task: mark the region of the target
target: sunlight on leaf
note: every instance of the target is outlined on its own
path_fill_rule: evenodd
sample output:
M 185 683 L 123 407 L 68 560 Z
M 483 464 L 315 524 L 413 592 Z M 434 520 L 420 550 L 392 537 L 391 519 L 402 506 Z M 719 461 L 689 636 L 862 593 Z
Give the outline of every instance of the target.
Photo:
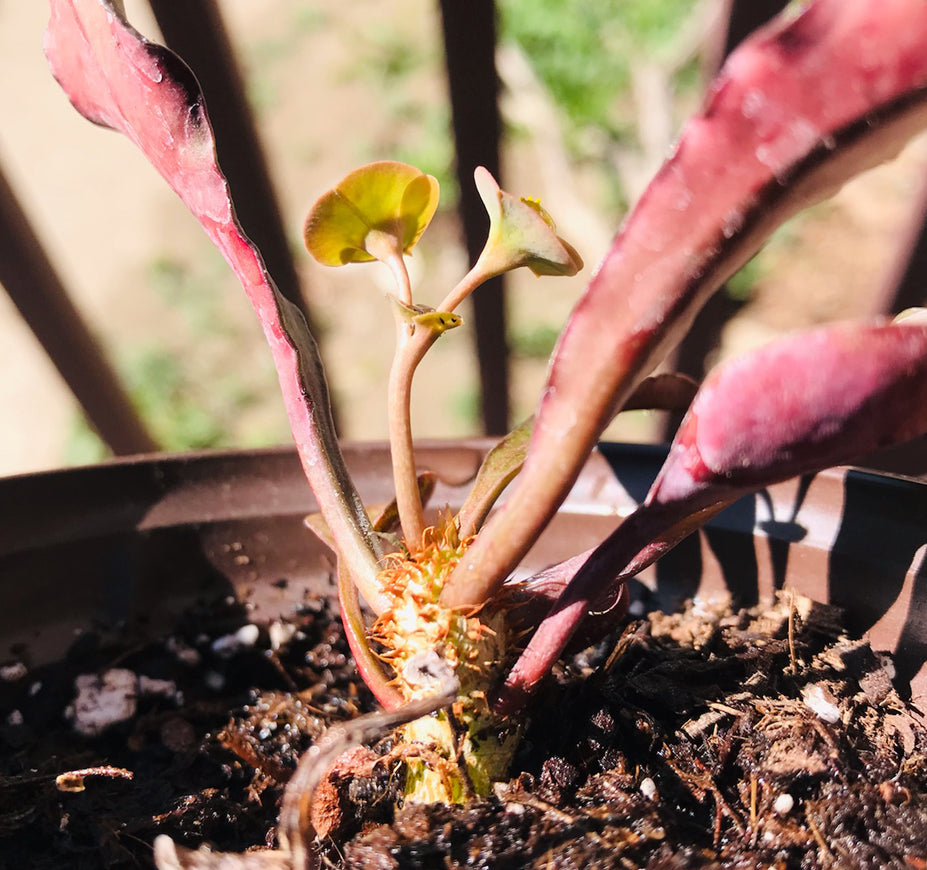
M 318 347 L 300 311 L 277 289 L 260 255 L 238 224 L 226 180 L 217 162 L 213 134 L 201 89 L 188 67 L 168 49 L 151 42 L 133 29 L 110 0 L 53 0 L 44 46 L 53 74 L 77 110 L 89 120 L 121 132 L 136 145 L 187 206 L 238 277 L 268 338 L 292 431 L 306 476 L 338 544 L 343 561 L 371 607 L 380 605 L 377 587 L 379 545 L 345 466 L 332 419 L 328 392 Z
M 366 165 L 352 172 L 319 199 L 311 209 L 304 228 L 304 239 L 307 248 L 314 258 L 323 265 L 336 266 L 379 259 L 395 253 L 408 254 L 426 229 L 436 210 L 439 197 L 439 186 L 436 179 L 407 164 L 393 161 L 381 161 Z
M 556 234 L 554 222 L 538 200 L 531 198 L 517 198 L 500 189 L 492 175 L 483 167 L 478 167 L 474 174 L 476 186 L 490 217 L 489 236 L 480 259 L 484 272 L 493 275 L 526 265 L 537 276 L 546 275 L 572 276 L 582 269 L 583 261 L 574 248 Z

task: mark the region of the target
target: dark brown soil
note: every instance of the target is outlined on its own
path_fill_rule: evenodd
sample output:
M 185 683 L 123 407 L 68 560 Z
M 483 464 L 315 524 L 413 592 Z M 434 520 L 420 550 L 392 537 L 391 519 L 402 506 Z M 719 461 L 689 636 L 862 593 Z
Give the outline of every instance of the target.
M 676 616 L 657 614 L 629 625 L 619 639 L 597 651 L 604 662 L 578 660 L 538 704 L 518 764 L 521 774 L 489 801 L 466 808 L 404 806 L 391 827 L 375 826 L 342 847 L 348 866 L 362 868 L 437 867 L 548 868 L 918 868 L 927 866 L 927 802 L 925 796 L 927 734 L 891 687 L 891 666 L 864 644 L 843 638 L 836 609 L 783 599 L 774 608 L 733 614 L 693 609 Z
M 927 868 L 927 732 L 891 686 L 891 665 L 862 643 L 844 638 L 835 609 L 784 598 L 772 608 L 735 613 L 692 607 L 679 616 L 652 615 L 570 662 L 547 686 L 527 727 L 515 779 L 499 786 L 494 797 L 466 807 L 395 806 L 399 768 L 384 741 L 370 775 L 337 783 L 345 816 L 322 845 L 322 865 L 367 868 L 846 868 Z M 0 868 L 150 868 L 152 837 L 163 832 L 192 847 L 207 839 L 222 851 L 272 844 L 278 801 L 297 756 L 326 725 L 370 708 L 369 696 L 358 685 L 337 624 L 322 604 L 311 604 L 290 623 L 238 635 L 252 643 L 229 640 L 242 624 L 241 610 L 232 607 L 191 615 L 188 625 L 167 641 L 127 652 L 101 648 L 89 635 L 76 644 L 66 662 L 51 670 L 20 675 L 1 684 Z M 78 735 L 64 710 L 74 701 L 76 677 L 117 668 L 169 684 L 139 682 L 136 715 L 91 738 Z M 133 773 L 89 776 L 82 792 L 61 791 L 54 778 L 62 772 L 104 764 Z
M 189 615 L 184 625 L 171 638 L 136 649 L 102 647 L 92 633 L 75 643 L 64 663 L 0 682 L 0 868 L 7 870 L 34 868 L 152 868 L 151 841 L 161 831 L 192 845 L 206 840 L 231 851 L 264 844 L 273 833 L 282 786 L 299 754 L 331 723 L 371 709 L 370 695 L 359 683 L 337 620 L 322 601 L 310 602 L 290 622 L 273 627 L 275 638 L 296 632 L 275 652 L 268 629 L 249 626 L 240 605 L 222 602 Z M 94 737 L 77 734 L 66 712 L 75 699 L 75 679 L 80 675 L 111 673 L 114 668 L 140 677 L 136 714 Z M 132 772 L 132 779 L 87 776 L 83 792 L 63 792 L 55 785 L 58 773 L 104 764 Z M 144 679 L 169 681 L 158 695 Z

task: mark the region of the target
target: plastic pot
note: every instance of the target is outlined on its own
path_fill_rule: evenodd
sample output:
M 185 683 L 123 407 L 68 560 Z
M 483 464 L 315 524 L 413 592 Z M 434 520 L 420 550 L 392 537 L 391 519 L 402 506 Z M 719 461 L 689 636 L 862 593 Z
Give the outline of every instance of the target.
M 132 459 L 95 466 L 0 479 L 0 658 L 17 657 L 34 666 L 57 659 L 82 631 L 117 632 L 141 639 L 163 632 L 195 600 L 233 594 L 258 622 L 292 610 L 307 594 L 333 594 L 331 555 L 304 526 L 303 518 L 315 505 L 292 448 Z M 839 469 L 773 487 L 730 508 L 640 578 L 635 590 L 666 608 L 688 596 L 730 593 L 741 604 L 755 603 L 784 586 L 844 608 L 849 631 L 868 635 L 874 648 L 894 652 L 898 689 L 924 711 L 927 707 L 927 594 L 927 484 L 903 478 Z M 663 448 L 605 443 L 591 459 L 558 516 L 526 560 L 524 570 L 540 568 L 600 541 L 644 495 L 663 458 Z M 435 469 L 441 481 L 432 501 L 434 505 L 458 504 L 490 443 L 485 441 L 424 444 L 418 452 L 420 466 Z M 346 446 L 346 459 L 365 503 L 386 502 L 391 495 L 388 449 L 380 444 Z

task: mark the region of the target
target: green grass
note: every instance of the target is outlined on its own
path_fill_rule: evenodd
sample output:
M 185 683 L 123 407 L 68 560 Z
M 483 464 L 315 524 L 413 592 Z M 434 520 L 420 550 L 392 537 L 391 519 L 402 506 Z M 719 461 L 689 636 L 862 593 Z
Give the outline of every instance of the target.
M 531 326 L 513 329 L 510 339 L 510 351 L 515 356 L 528 359 L 546 360 L 552 352 L 558 338 L 560 330 L 558 326 L 550 324 L 536 324 Z
M 164 449 L 172 452 L 221 446 L 226 440 L 226 432 L 220 417 L 188 375 L 180 361 L 164 348 L 157 346 L 139 348 L 120 359 L 118 368 L 134 405 L 158 444 Z M 74 423 L 65 447 L 65 459 L 71 464 L 83 464 L 102 460 L 108 454 L 105 447 L 82 417 Z
M 235 47 L 245 68 L 245 85 L 249 103 L 258 114 L 271 112 L 277 105 L 279 98 L 277 82 L 277 68 L 296 53 L 305 49 L 308 37 L 328 26 L 331 15 L 316 4 L 307 2 L 293 4 L 288 10 L 286 21 L 281 21 L 278 35 Z
M 752 297 L 755 286 L 763 276 L 763 262 L 761 257 L 754 257 L 726 281 L 725 288 L 728 296 L 736 301 L 745 303 Z
M 436 103 L 429 89 L 420 87 L 423 80 L 443 75 L 443 58 L 437 45 L 409 41 L 408 27 L 396 22 L 390 26 L 364 33 L 363 38 L 355 45 L 343 72 L 346 79 L 360 82 L 377 93 L 383 110 L 390 123 L 388 133 L 375 140 L 364 143 L 360 154 L 362 160 L 393 159 L 408 163 L 437 178 L 442 190 L 440 209 L 447 210 L 455 207 L 458 195 L 454 173 L 454 148 L 449 107 L 442 92 Z
M 538 76 L 574 128 L 593 127 L 605 131 L 609 136 L 619 138 L 627 133 L 627 121 L 620 116 L 620 97 L 629 87 L 631 64 L 637 56 L 660 53 L 671 41 L 678 27 L 694 6 L 693 0 L 500 0 L 502 34 L 522 48 Z

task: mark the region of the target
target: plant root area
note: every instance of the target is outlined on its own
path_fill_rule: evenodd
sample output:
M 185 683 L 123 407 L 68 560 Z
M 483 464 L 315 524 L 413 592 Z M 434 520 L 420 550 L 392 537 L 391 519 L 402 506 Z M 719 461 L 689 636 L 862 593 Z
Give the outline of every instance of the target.
M 343 757 L 317 791 L 316 825 L 324 834 L 317 846 L 322 867 L 379 868 L 782 868 L 927 868 L 927 727 L 894 689 L 891 660 L 843 634 L 839 610 L 785 593 L 772 606 L 736 611 L 695 602 L 678 615 L 651 614 L 558 668 L 532 706 L 512 781 L 497 784 L 494 795 L 463 807 L 398 805 L 404 751 L 387 740 Z M 115 650 L 87 635 L 56 667 L 22 674 L 7 666 L 0 689 L 3 712 L 0 782 L 0 868 L 101 868 L 152 867 L 150 841 L 161 832 L 190 847 L 209 840 L 217 850 L 240 851 L 273 846 L 279 799 L 298 755 L 329 725 L 373 707 L 352 668 L 338 622 L 323 604 L 310 602 L 297 616 L 266 628 L 242 623 L 239 610 L 195 615 L 174 636 L 142 648 Z M 104 697 L 113 707 L 112 720 L 95 717 Z

